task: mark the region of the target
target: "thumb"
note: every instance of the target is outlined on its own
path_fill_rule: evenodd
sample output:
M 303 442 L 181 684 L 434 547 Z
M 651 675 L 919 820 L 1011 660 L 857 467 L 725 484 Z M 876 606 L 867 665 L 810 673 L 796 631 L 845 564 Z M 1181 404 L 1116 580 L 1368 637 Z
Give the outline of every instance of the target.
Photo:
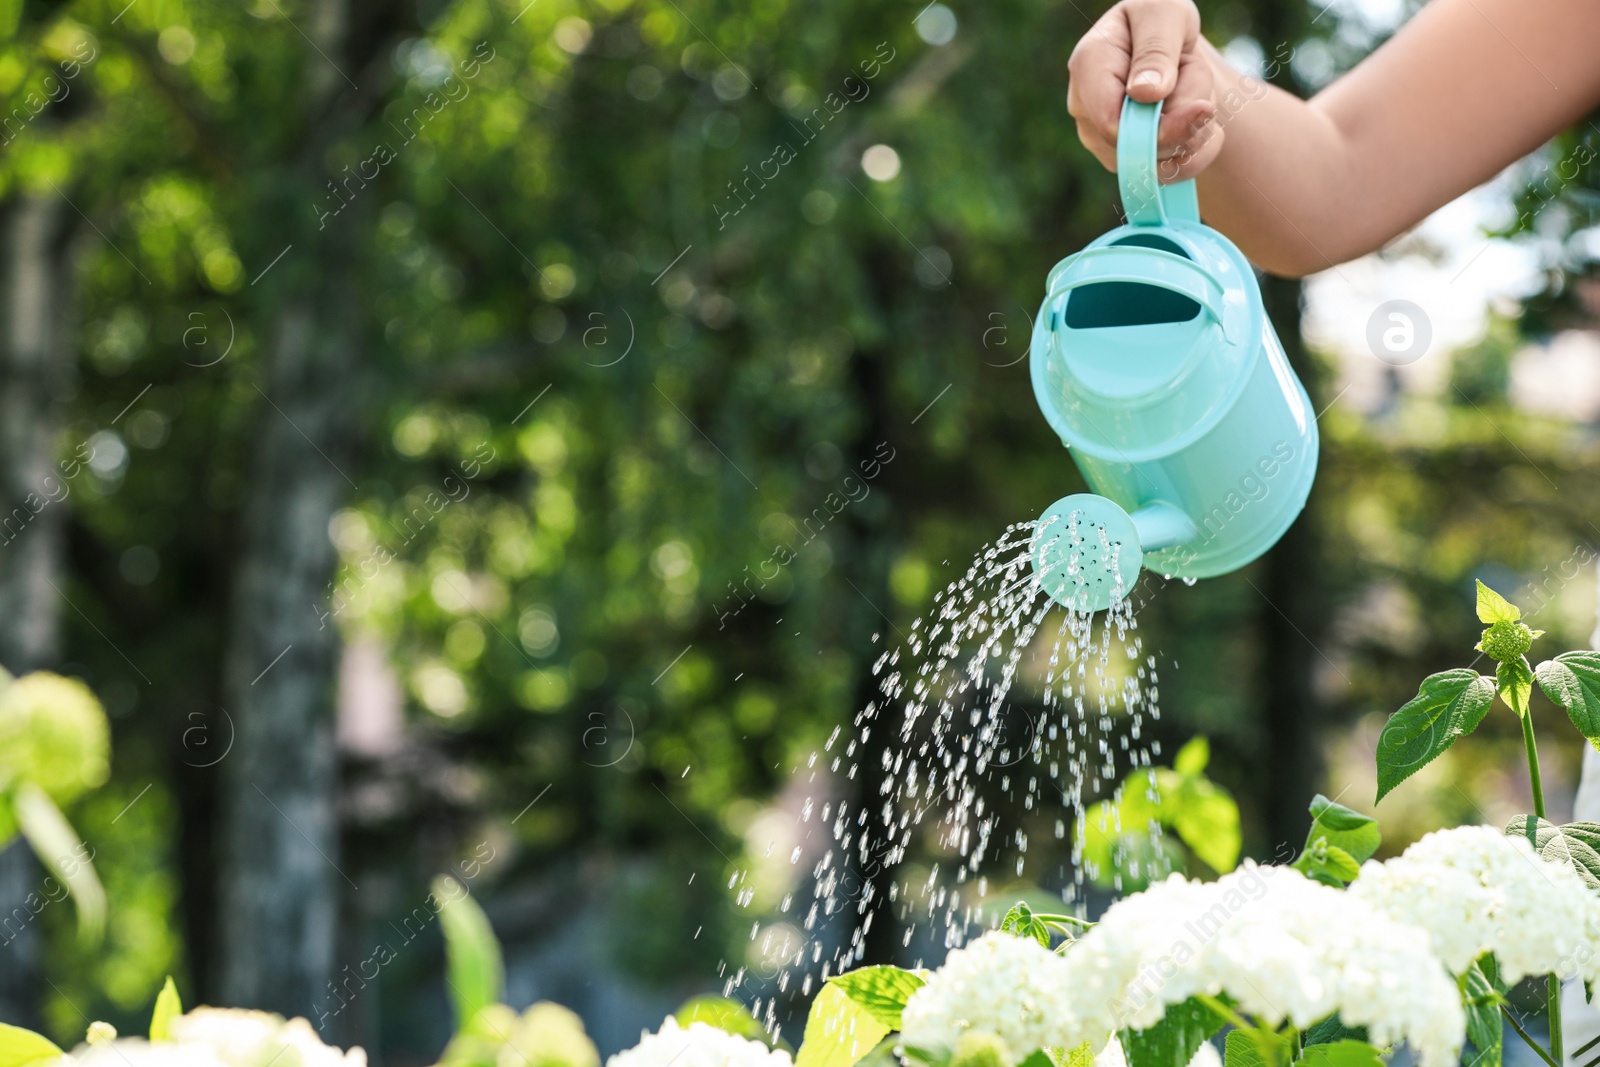
M 1166 98 L 1176 86 L 1180 57 L 1186 49 L 1192 48 L 1198 35 L 1198 14 L 1191 3 L 1157 0 L 1157 2 L 1129 3 L 1126 9 L 1130 33 L 1131 51 L 1127 93 L 1141 103 L 1152 103 Z

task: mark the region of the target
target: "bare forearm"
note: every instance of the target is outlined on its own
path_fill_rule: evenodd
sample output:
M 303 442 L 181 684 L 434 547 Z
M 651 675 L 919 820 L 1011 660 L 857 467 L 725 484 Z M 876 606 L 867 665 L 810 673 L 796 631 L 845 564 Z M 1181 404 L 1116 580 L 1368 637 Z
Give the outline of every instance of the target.
M 1554 0 L 1523 10 L 1512 0 L 1434 0 L 1392 39 L 1353 71 L 1307 102 L 1237 74 L 1207 43 L 1197 43 L 1198 57 L 1213 68 L 1223 147 L 1197 181 L 1206 220 L 1233 238 L 1253 261 L 1275 273 L 1298 275 L 1320 270 L 1376 249 L 1455 197 L 1479 185 L 1580 117 L 1600 95 L 1600 67 L 1589 55 L 1593 32 L 1600 31 L 1600 4 Z
M 1360 214 L 1345 205 L 1351 193 L 1350 150 L 1339 127 L 1316 106 L 1260 81 L 1239 75 L 1208 45 L 1201 45 L 1217 68 L 1219 121 L 1226 141 L 1215 161 L 1197 179 L 1203 217 L 1207 223 L 1227 234 L 1254 263 L 1275 274 L 1300 275 L 1325 269 L 1379 245 L 1389 236 L 1360 222 Z

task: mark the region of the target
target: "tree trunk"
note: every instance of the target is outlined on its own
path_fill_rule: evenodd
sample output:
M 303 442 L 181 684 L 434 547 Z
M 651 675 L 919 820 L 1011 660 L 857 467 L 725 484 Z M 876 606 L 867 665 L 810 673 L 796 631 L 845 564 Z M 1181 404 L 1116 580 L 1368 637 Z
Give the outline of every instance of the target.
M 61 583 L 64 500 L 70 489 L 56 463 L 61 423 L 58 400 L 72 364 L 68 208 L 62 197 L 21 195 L 0 208 L 0 508 L 0 664 L 15 675 L 57 664 L 61 638 L 60 597 L 53 586 Z M 36 922 L 6 928 L 0 948 L 0 1021 L 36 1027 L 43 978 L 42 935 Z M 44 874 L 25 844 L 17 840 L 0 852 L 0 915 L 11 916 L 26 897 L 39 889 Z
M 1313 675 L 1326 664 L 1316 647 L 1323 644 L 1324 595 L 1319 572 L 1319 536 L 1315 513 L 1317 494 L 1314 488 L 1306 509 L 1264 559 L 1260 584 L 1260 647 L 1264 709 L 1262 758 L 1265 767 L 1256 796 L 1258 810 L 1263 811 L 1264 857 L 1276 856 L 1284 846 L 1298 850 L 1310 823 L 1306 809 L 1322 770 L 1316 735 L 1325 713 L 1316 698 Z M 1270 277 L 1260 279 L 1264 304 L 1292 366 L 1305 385 L 1314 407 L 1320 407 L 1318 381 L 1301 336 L 1303 286 L 1299 280 Z M 1282 48 L 1315 32 L 1309 8 L 1267 0 L 1248 0 L 1250 31 L 1268 55 L 1278 55 Z M 1288 64 L 1278 64 L 1268 81 L 1293 94 L 1301 91 Z
M 60 652 L 60 602 L 52 583 L 60 584 L 64 509 L 59 500 L 69 489 L 56 462 L 61 421 L 57 401 L 71 364 L 71 352 L 65 340 L 70 301 L 67 296 L 65 201 L 53 196 L 18 198 L 0 212 L 0 369 L 0 498 L 6 511 L 0 517 L 0 663 L 16 674 L 55 664 Z
M 351 264 L 331 246 L 319 267 L 316 292 L 291 292 L 280 311 L 266 362 L 265 379 L 233 606 L 224 688 L 239 737 L 223 768 L 221 923 L 218 972 L 222 1002 L 313 1018 L 333 975 L 340 896 L 350 882 L 338 867 L 337 772 L 332 720 L 338 632 L 324 607 L 337 560 L 328 532 L 330 520 L 353 486 L 345 474 L 354 437 L 353 386 L 360 363 L 359 308 Z
M 896 516 L 893 490 L 905 472 L 899 468 L 886 472 L 874 491 L 878 497 L 873 506 L 853 509 L 847 526 L 852 542 L 844 569 L 869 610 L 855 613 L 859 623 L 848 636 L 850 646 L 862 655 L 855 707 L 876 701 L 878 709 L 870 738 L 862 747 L 858 762 L 865 772 L 857 779 L 852 804 L 875 812 L 883 802 L 879 790 L 884 755 L 891 750 L 902 727 L 898 708 L 883 698 L 879 678 L 866 668 L 883 650 L 902 640 L 886 612 L 896 611 L 888 582 Z M 858 436 L 845 451 L 853 470 L 873 455 L 881 442 L 888 442 L 902 454 L 912 451 L 910 440 L 895 440 L 894 411 L 885 367 L 891 353 L 880 347 L 856 352 L 851 361 L 852 380 L 865 416 Z M 862 942 L 866 963 L 896 963 L 902 950 L 900 918 L 888 895 L 899 869 L 882 862 L 883 842 L 878 842 L 873 860 L 862 869 L 858 858 L 851 860 L 863 889 L 864 914 L 846 916 L 849 922 L 873 920 Z M 898 299 L 891 281 L 896 275 L 892 261 L 879 246 L 871 254 L 873 293 L 885 319 L 891 319 Z M 880 643 L 870 643 L 870 633 L 882 633 Z
M 273 308 L 262 370 L 262 396 L 234 588 L 223 689 L 238 732 L 234 750 L 221 767 L 219 915 L 215 969 L 221 1001 L 318 1020 L 317 1008 L 332 1011 L 342 897 L 358 888 L 340 867 L 334 710 L 339 639 L 327 600 L 338 562 L 328 531 L 330 520 L 356 486 L 350 475 L 359 434 L 357 404 L 366 361 L 359 262 L 368 243 L 378 191 L 364 188 L 346 208 L 324 219 L 317 207 L 329 203 L 328 158 L 340 139 L 356 134 L 379 113 L 398 83 L 390 57 L 398 41 L 424 33 L 417 6 L 388 0 L 326 0 L 305 25 L 316 55 L 306 54 L 302 113 L 309 118 L 291 146 L 260 161 L 283 175 L 259 206 L 279 247 L 262 247 L 264 304 Z
M 1260 605 L 1265 716 L 1262 793 L 1267 856 L 1276 855 L 1284 845 L 1297 850 L 1310 826 L 1307 807 L 1322 770 L 1317 743 L 1319 725 L 1323 717 L 1313 681 L 1319 667 L 1325 666 L 1317 647 L 1323 642 L 1322 592 L 1314 499 L 1265 559 L 1260 591 L 1265 602 Z M 1300 335 L 1303 286 L 1296 280 L 1269 277 L 1262 280 L 1264 302 L 1291 362 L 1313 398 L 1320 392 Z

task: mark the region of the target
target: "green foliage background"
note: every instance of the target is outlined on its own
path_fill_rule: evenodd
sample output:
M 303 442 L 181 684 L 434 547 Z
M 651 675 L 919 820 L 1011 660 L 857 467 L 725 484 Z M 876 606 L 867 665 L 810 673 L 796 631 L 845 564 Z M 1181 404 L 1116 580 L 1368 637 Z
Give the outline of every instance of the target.
M 89 680 L 116 719 L 112 785 L 72 812 L 100 853 L 113 910 L 110 943 L 97 954 L 71 948 L 70 915 L 50 913 L 48 1022 L 62 1041 L 76 1040 L 85 1015 L 136 1028 L 169 970 L 183 976 L 186 1004 L 206 1000 L 217 933 L 214 753 L 225 745 L 221 665 L 255 435 L 275 415 L 260 368 L 274 314 L 336 259 L 358 264 L 350 315 L 365 355 L 344 417 L 355 446 L 335 463 L 350 493 L 330 532 L 344 560 L 319 611 L 349 639 L 377 643 L 403 686 L 408 746 L 400 756 L 343 760 L 341 862 L 365 886 L 343 903 L 348 957 L 480 841 L 495 843 L 489 900 L 543 885 L 604 908 L 613 957 L 642 983 L 684 991 L 710 987 L 747 932 L 728 890 L 748 826 L 804 757 L 870 695 L 867 666 L 986 542 L 1082 483 L 1036 412 L 1021 356 L 1046 270 L 1117 220 L 1113 182 L 1078 144 L 1063 103 L 1066 54 L 1100 9 L 1009 1 L 957 7 L 957 36 L 936 47 L 915 32 L 920 5 L 776 0 L 463 0 L 347 6 L 382 46 L 370 69 L 341 71 L 309 46 L 319 7 L 282 0 L 221 4 L 169 0 L 28 2 L 0 60 L 0 95 L 15 109 L 69 58 L 88 56 L 65 97 L 7 136 L 0 196 L 62 195 L 89 225 L 74 236 L 80 330 L 60 455 L 94 440 L 104 461 L 70 481 L 65 669 Z M 1338 794 L 1362 760 L 1342 755 L 1471 637 L 1473 576 L 1515 595 L 1559 648 L 1587 645 L 1588 582 L 1571 560 L 1593 561 L 1594 428 L 1534 418 L 1509 407 L 1505 368 L 1522 335 L 1593 315 L 1569 301 L 1590 261 L 1572 251 L 1531 314 L 1451 358 L 1452 388 L 1363 413 L 1335 402 L 1322 420 L 1324 457 L 1311 507 L 1283 548 L 1237 576 L 1158 589 L 1140 616 L 1147 646 L 1163 655 L 1161 740 L 1170 752 L 1195 731 L 1213 738 L 1211 773 L 1242 801 L 1245 853 L 1268 858 L 1301 839 L 1310 793 Z M 1375 34 L 1282 0 L 1202 5 L 1211 36 L 1321 57 L 1279 75 L 1302 92 L 1373 45 Z M 437 944 L 386 971 L 384 1007 L 348 1020 L 348 1035 L 404 1064 L 438 1052 L 445 1024 Z M 1514 765 L 1515 724 L 1488 724 L 1385 817 L 1387 849 L 1428 824 L 1481 818 L 1489 767 Z M 380 99 L 343 122 L 305 111 L 308 85 L 342 76 Z M 783 144 L 794 156 L 730 218 L 730 188 Z M 783 543 L 797 553 L 736 615 L 733 591 Z M 1334 369 L 1313 353 L 1295 352 L 1319 409 L 1337 398 Z M 880 142 L 897 150 L 903 170 L 882 183 L 861 172 L 862 151 Z M 1286 339 L 1298 334 L 1298 287 L 1275 282 L 1268 292 Z M 832 514 L 847 475 L 877 461 L 869 493 Z M 809 144 L 795 123 L 862 85 Z M 329 131 L 308 171 L 289 150 L 312 128 Z M 1594 186 L 1589 166 L 1543 209 Z M 467 91 L 438 105 L 448 70 Z M 1552 761 L 1571 781 L 1575 746 Z

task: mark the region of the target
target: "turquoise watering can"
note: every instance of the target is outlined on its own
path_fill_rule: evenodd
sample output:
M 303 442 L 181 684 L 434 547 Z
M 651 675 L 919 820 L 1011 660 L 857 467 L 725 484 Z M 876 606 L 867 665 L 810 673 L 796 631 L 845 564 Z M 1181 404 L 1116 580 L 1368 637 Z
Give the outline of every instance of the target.
M 1103 609 L 1131 593 L 1142 565 L 1168 576 L 1198 579 L 1234 571 L 1260 556 L 1278 540 L 1301 511 L 1314 479 L 1319 440 L 1313 410 L 1265 312 L 1253 269 L 1230 240 L 1200 222 L 1194 181 L 1159 186 L 1156 153 L 1159 107 L 1125 100 L 1117 144 L 1118 184 L 1127 222 L 1054 266 L 1032 335 L 1029 367 L 1037 403 L 1093 491 L 1060 498 L 1042 514 L 1031 544 L 1034 568 L 1043 587 L 1055 600 L 1084 612 Z

